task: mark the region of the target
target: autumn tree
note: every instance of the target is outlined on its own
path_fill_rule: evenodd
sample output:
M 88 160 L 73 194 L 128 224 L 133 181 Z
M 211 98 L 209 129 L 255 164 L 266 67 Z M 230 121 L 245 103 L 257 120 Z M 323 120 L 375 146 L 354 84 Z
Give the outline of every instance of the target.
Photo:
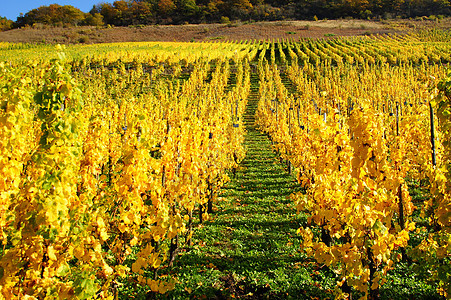
M 0 17 L 0 31 L 4 31 L 12 29 L 13 23 L 14 22 L 10 20 L 5 17 Z
M 62 6 L 57 4 L 52 4 L 48 6 L 42 6 L 36 9 L 33 9 L 22 16 L 18 17 L 17 22 L 16 22 L 19 26 L 30 25 L 37 23 L 52 25 L 77 25 L 82 23 L 85 18 L 85 14 L 79 9 L 69 5 Z
M 159 13 L 160 13 L 164 16 L 168 16 L 176 7 L 175 3 L 171 0 L 159 0 L 158 3 L 158 7 Z
M 130 5 L 129 9 L 130 13 L 130 18 L 129 20 L 131 24 L 150 24 L 154 22 L 154 16 L 152 10 L 151 4 L 149 2 L 139 1 L 141 2 L 133 1 Z

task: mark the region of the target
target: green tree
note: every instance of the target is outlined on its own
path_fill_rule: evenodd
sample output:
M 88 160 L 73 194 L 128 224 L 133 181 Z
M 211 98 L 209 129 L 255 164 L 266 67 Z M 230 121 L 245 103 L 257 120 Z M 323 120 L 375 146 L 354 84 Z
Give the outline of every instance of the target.
M 102 3 L 93 6 L 95 7 L 89 12 L 94 15 L 96 13 L 100 13 L 103 17 L 103 19 L 106 24 L 118 25 L 117 23 L 119 12 L 118 10 L 114 8 L 112 4 L 108 3 Z
M 174 15 L 177 17 L 175 21 L 179 23 L 183 21 L 187 21 L 191 23 L 195 23 L 198 20 L 199 16 L 200 9 L 197 5 L 195 0 L 178 0 L 176 3 L 176 11 Z
M 229 5 L 228 11 L 229 9 L 232 18 L 235 19 L 249 19 L 250 14 L 251 10 L 253 7 L 249 0 L 232 0 L 233 1 L 230 1 L 228 7 Z
M 93 13 L 95 14 L 88 13 L 85 18 L 84 22 L 82 22 L 86 25 L 95 26 L 102 26 L 104 25 L 103 16 L 99 13 Z
M 365 0 L 345 0 L 343 4 L 344 12 L 345 14 L 350 16 L 357 17 L 362 16 L 363 12 L 369 9 L 369 1 Z

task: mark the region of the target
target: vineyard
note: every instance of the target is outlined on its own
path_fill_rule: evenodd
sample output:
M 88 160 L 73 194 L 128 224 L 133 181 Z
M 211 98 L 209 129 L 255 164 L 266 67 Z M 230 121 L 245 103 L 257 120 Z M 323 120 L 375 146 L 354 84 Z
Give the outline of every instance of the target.
M 451 59 L 450 33 L 443 31 L 427 31 L 404 35 L 393 34 L 322 40 L 251 41 L 236 43 L 164 43 L 150 42 L 71 46 L 59 46 L 0 43 L 0 240 L 0 299 L 297 299 L 301 298 L 426 299 L 445 299 L 451 297 L 451 76 L 446 71 Z

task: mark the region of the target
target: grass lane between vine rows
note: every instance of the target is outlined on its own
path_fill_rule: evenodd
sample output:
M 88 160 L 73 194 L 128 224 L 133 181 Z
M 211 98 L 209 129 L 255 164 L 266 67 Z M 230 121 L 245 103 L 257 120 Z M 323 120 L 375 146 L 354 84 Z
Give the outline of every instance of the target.
M 177 258 L 171 273 L 176 274 L 180 283 L 174 290 L 161 298 L 224 299 L 236 298 L 247 299 L 258 299 L 297 298 L 301 295 L 310 296 L 324 294 L 324 290 L 333 288 L 334 282 L 324 277 L 324 272 L 315 271 L 316 264 L 306 259 L 305 255 L 300 253 L 300 240 L 295 231 L 306 222 L 306 216 L 297 213 L 293 203 L 288 197 L 292 193 L 301 189 L 294 178 L 286 171 L 271 148 L 271 144 L 267 136 L 257 130 L 254 124 L 257 101 L 258 89 L 253 85 L 244 119 L 247 132 L 245 139 L 246 155 L 236 173 L 220 192 L 209 221 L 199 224 L 194 233 L 194 246 L 181 252 Z

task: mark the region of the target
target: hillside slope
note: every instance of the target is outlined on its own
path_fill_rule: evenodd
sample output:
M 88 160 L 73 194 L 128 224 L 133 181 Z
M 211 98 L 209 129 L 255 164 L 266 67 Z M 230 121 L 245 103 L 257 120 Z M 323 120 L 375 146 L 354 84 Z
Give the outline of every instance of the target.
M 435 27 L 435 22 L 425 21 L 411 21 L 404 24 L 399 21 L 384 22 L 361 20 L 325 20 L 321 21 L 289 21 L 246 23 L 218 24 L 183 25 L 158 25 L 127 27 L 109 27 L 101 28 L 89 26 L 81 27 L 52 27 L 39 24 L 31 28 L 24 28 L 0 32 L 0 42 L 40 43 L 63 43 L 67 44 L 86 43 L 134 42 L 143 41 L 178 41 L 182 42 L 203 41 L 226 41 L 287 39 L 312 38 L 320 38 L 338 36 L 350 36 L 394 32 L 403 32 L 411 28 L 430 26 L 431 22 Z M 447 27 L 448 21 L 442 21 L 440 27 Z

